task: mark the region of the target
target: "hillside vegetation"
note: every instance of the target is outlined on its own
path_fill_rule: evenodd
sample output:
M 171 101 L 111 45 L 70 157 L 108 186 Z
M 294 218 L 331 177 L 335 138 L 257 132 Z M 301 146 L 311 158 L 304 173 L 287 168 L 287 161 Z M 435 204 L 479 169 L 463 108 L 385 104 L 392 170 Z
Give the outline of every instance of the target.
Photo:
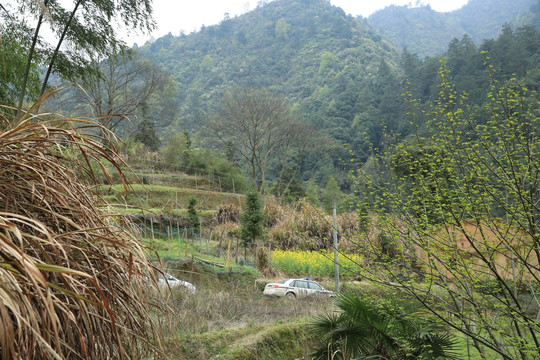
M 479 42 L 469 34 L 444 40 L 447 51 L 426 57 L 392 45 L 364 19 L 352 18 L 326 0 L 291 0 L 261 1 L 255 10 L 190 34 L 168 35 L 130 51 L 117 42 L 104 18 L 124 14 L 126 25 L 139 19 L 151 28 L 150 0 L 121 1 L 119 12 L 109 8 L 110 1 L 95 0 L 77 1 L 69 17 L 68 2 L 23 0 L 2 3 L 0 39 L 6 62 L 18 70 L 13 73 L 2 65 L 0 100 L 18 105 L 0 106 L 0 268 L 0 311 L 4 332 L 0 339 L 1 358 L 145 358 L 212 359 L 334 359 L 384 358 L 388 360 L 439 359 L 538 359 L 540 352 L 540 110 L 540 32 L 533 25 L 515 26 L 501 22 L 499 15 L 510 8 L 496 0 L 491 19 L 478 17 L 478 34 L 498 26 L 501 34 Z M 266 284 L 289 277 L 309 277 L 337 294 L 336 299 L 269 299 L 261 293 Z M 423 22 L 422 34 L 442 23 L 446 32 L 466 26 L 424 7 L 412 10 Z M 58 39 L 56 51 L 42 43 L 46 8 L 50 9 Z M 184 293 L 185 283 L 169 289 L 164 272 L 194 284 L 197 290 Z M 539 2 L 518 23 L 534 24 Z M 464 21 L 487 2 L 476 0 L 470 3 Z M 48 83 L 82 85 L 47 92 Z M 46 73 L 40 92 L 40 68 L 56 71 L 54 79 Z M 438 47 L 437 34 L 424 42 Z M 94 8 L 96 23 L 85 21 Z M 311 283 L 298 282 L 308 293 Z M 135 6 L 135 14 L 121 4 Z M 61 116 L 67 111 L 81 118 Z
M 284 95 L 299 120 L 313 124 L 328 137 L 324 148 L 314 149 L 307 159 L 309 172 L 305 177 L 316 176 L 324 185 L 330 174 L 341 165 L 335 160 L 346 155 L 341 145 L 353 142 L 358 132 L 351 130 L 356 114 L 368 111 L 378 100 L 372 99 L 371 88 L 379 86 L 376 79 L 381 67 L 392 69 L 397 67 L 398 54 L 393 47 L 368 26 L 347 15 L 340 9 L 323 0 L 312 1 L 282 0 L 269 3 L 239 17 L 224 19 L 219 25 L 202 28 L 200 32 L 179 36 L 167 35 L 139 49 L 141 53 L 158 65 L 168 69 L 178 83 L 178 99 L 179 111 L 175 121 L 165 129 L 199 132 L 206 138 L 211 135 L 205 125 L 216 109 L 220 106 L 224 93 L 239 87 L 263 88 Z M 326 168 L 325 174 L 317 173 L 314 168 Z M 205 146 L 211 146 L 211 141 L 205 140 Z
M 179 36 L 167 35 L 138 49 L 141 54 L 170 71 L 178 86 L 178 111 L 174 117 L 156 119 L 156 128 L 166 144 L 171 133 L 184 130 L 192 133 L 197 146 L 227 150 L 226 143 L 208 128 L 208 120 L 218 117 L 224 94 L 246 86 L 268 90 L 285 96 L 293 114 L 299 121 L 313 125 L 321 138 L 302 161 L 297 178 L 305 184 L 310 179 L 320 187 L 327 186 L 331 176 L 336 179 L 341 190 L 350 191 L 351 184 L 346 175 L 350 168 L 348 148 L 354 152 L 356 160 L 365 163 L 371 155 L 371 148 L 387 147 L 384 132 L 397 134 L 391 141 L 401 141 L 409 136 L 413 130 L 407 117 L 408 106 L 402 95 L 410 87 L 412 97 L 424 104 L 437 98 L 441 55 L 446 62 L 458 88 L 469 93 L 474 106 L 484 106 L 485 85 L 488 81 L 487 68 L 484 62 L 488 55 L 492 64 L 500 67 L 504 76 L 517 75 L 525 78 L 534 88 L 537 76 L 538 32 L 534 27 L 503 26 L 507 3 L 491 6 L 490 11 L 498 14 L 488 18 L 501 32 L 499 37 L 477 44 L 472 36 L 455 34 L 444 38 L 435 37 L 429 40 L 430 34 L 436 34 L 431 25 L 444 23 L 449 29 L 462 26 L 458 21 L 446 20 L 451 15 L 462 19 L 467 10 L 482 5 L 472 1 L 460 13 L 438 14 L 425 7 L 409 9 L 391 7 L 383 11 L 396 13 L 388 18 L 401 21 L 411 16 L 422 23 L 418 40 L 413 36 L 415 43 L 429 42 L 443 47 L 439 55 L 424 58 L 411 50 L 398 50 L 374 30 L 368 21 L 352 18 L 326 1 L 279 0 L 269 3 L 239 17 L 224 19 L 219 25 L 202 28 L 200 32 Z M 283 169 L 277 166 L 278 158 L 272 156 L 267 174 L 270 182 L 276 181 Z M 396 23 L 396 27 L 385 27 L 401 34 L 411 34 L 403 24 Z M 518 12 L 529 6 L 523 1 L 512 5 Z M 415 15 L 402 15 L 403 10 Z
M 507 23 L 515 27 L 531 24 L 537 13 L 536 6 L 537 0 L 517 0 L 513 1 L 497 0 L 470 0 L 462 8 L 446 13 L 435 12 L 430 6 L 409 7 L 392 5 L 376 12 L 368 17 L 368 23 L 399 48 L 403 48 L 422 57 L 438 55 L 447 51 L 447 44 L 454 38 L 461 38 L 464 34 L 468 34 L 476 44 L 480 44 L 483 40 L 496 38 L 499 34 L 502 25 Z

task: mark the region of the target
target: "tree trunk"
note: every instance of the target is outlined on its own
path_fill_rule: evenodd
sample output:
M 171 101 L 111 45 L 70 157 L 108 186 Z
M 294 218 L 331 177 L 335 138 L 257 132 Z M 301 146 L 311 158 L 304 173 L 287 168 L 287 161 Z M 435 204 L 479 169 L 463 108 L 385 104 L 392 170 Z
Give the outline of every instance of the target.
M 48 69 L 43 82 L 41 90 L 41 96 L 45 92 L 48 83 L 48 79 L 52 71 L 52 68 L 56 59 L 58 53 L 69 28 L 71 26 L 71 22 L 75 15 L 77 11 L 79 6 L 83 0 L 78 0 L 73 10 L 70 15 L 69 19 L 65 26 L 60 38 L 57 44 L 57 46 L 53 54 L 49 63 Z
M 40 28 L 43 21 L 43 14 L 40 14 L 32 42 L 29 52 L 27 62 L 20 96 L 19 101 L 18 110 L 22 109 L 23 104 L 26 93 L 26 88 L 28 80 L 31 65 L 35 48 L 39 34 Z M 45 0 L 43 5 L 45 8 L 50 0 Z

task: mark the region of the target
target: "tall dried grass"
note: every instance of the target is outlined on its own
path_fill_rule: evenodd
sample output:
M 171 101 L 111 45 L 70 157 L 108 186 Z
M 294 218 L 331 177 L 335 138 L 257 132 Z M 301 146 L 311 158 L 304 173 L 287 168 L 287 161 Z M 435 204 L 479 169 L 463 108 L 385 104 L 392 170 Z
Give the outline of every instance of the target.
M 274 198 L 269 197 L 265 199 L 265 205 L 264 209 L 266 222 L 266 226 L 269 228 L 276 226 L 279 222 L 283 221 L 284 217 L 288 214 L 288 206 L 283 206 Z
M 238 223 L 240 219 L 240 208 L 236 204 L 232 204 L 223 204 L 219 206 L 214 214 L 212 219 L 213 223 L 218 225 L 232 222 L 233 223 Z
M 284 299 L 273 299 L 264 297 L 261 290 L 252 287 L 246 288 L 239 284 L 230 283 L 227 287 L 220 289 L 216 287 L 210 287 L 202 289 L 194 296 L 190 296 L 177 292 L 171 297 L 171 306 L 176 311 L 181 325 L 180 332 L 186 334 L 194 335 L 226 329 L 238 329 L 255 323 L 261 325 L 275 322 L 281 319 L 288 319 L 318 315 L 328 310 L 332 305 L 331 300 L 326 298 L 310 298 L 297 301 L 288 301 Z
M 119 217 L 112 217 L 100 208 L 100 202 L 90 189 L 98 175 L 92 170 L 93 166 L 104 170 L 103 162 L 108 161 L 119 169 L 119 165 L 112 150 L 103 146 L 98 138 L 89 135 L 93 125 L 44 114 L 37 116 L 30 115 L 34 108 L 18 117 L 6 115 L 15 112 L 5 107 L 0 113 L 0 359 L 86 359 L 141 358 L 147 352 L 160 353 L 162 341 L 158 326 L 149 303 L 157 304 L 147 286 L 143 283 L 149 267 L 139 242 L 129 231 L 129 224 Z
M 281 214 L 276 219 L 276 223 L 269 231 L 269 238 L 275 246 L 283 250 L 291 249 L 314 250 L 329 250 L 333 248 L 333 221 L 332 216 L 325 213 L 323 209 L 312 205 L 306 200 L 300 200 L 293 207 L 285 206 L 281 206 L 279 211 L 274 204 L 272 210 L 273 214 Z M 337 216 L 337 229 L 340 250 L 352 250 L 354 244 L 356 243 L 361 232 L 361 225 L 357 214 L 353 213 L 344 213 Z

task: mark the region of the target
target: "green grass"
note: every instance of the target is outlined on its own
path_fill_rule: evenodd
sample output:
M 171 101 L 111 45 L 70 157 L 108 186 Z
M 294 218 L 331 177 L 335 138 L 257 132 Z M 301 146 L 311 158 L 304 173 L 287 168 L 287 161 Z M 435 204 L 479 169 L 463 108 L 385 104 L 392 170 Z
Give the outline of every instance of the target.
M 470 338 L 468 344 L 466 337 L 461 333 L 452 332 L 454 333 L 454 339 L 456 342 L 455 353 L 458 357 L 462 359 L 481 360 L 482 358 L 477 349 L 473 346 L 473 342 Z M 486 360 L 493 360 L 502 358 L 497 354 L 492 350 L 484 347 L 486 355 Z
M 297 319 L 290 319 L 286 322 L 282 320 L 272 324 L 250 325 L 237 329 L 229 329 L 206 333 L 194 336 L 187 336 L 175 339 L 184 344 L 182 352 L 192 359 L 208 359 L 210 355 L 214 356 L 219 355 L 219 359 L 236 360 L 259 360 L 292 359 L 303 358 L 309 354 L 311 345 L 315 342 L 309 333 L 306 326 L 312 319 L 302 317 Z
M 219 262 L 221 263 L 222 260 L 211 255 L 201 253 L 206 249 L 210 250 L 210 245 L 206 248 L 206 239 L 202 241 L 203 245 L 201 250 L 201 240 L 198 238 L 187 238 L 187 242 L 185 237 L 171 237 L 170 239 L 166 238 L 155 237 L 154 239 L 146 238 L 142 239 L 143 244 L 151 248 L 162 258 L 166 257 L 171 258 L 190 258 L 193 256 L 207 260 Z M 152 252 L 148 255 L 152 257 Z
M 153 239 L 147 238 L 142 239 L 143 244 L 151 249 L 147 251 L 147 257 L 151 259 L 157 259 L 156 253 L 160 259 L 192 259 L 196 261 L 204 263 L 212 267 L 215 272 L 232 272 L 238 274 L 243 274 L 256 276 L 260 276 L 259 272 L 254 267 L 235 264 L 234 260 L 231 255 L 229 262 L 229 268 L 225 268 L 226 262 L 225 253 L 221 258 L 211 254 L 216 251 L 214 242 L 207 243 L 207 240 L 203 239 L 201 249 L 201 242 L 199 238 L 187 238 L 187 245 L 185 237 L 172 237 L 170 240 L 166 238 L 156 238 Z
M 187 213 L 187 209 L 174 209 L 152 208 L 145 208 L 131 207 L 118 204 L 110 207 L 110 211 L 122 214 L 131 214 L 129 215 L 138 214 L 165 214 L 177 216 L 185 216 Z M 216 211 L 214 210 L 198 210 L 197 212 L 202 219 L 209 219 L 213 216 Z
M 188 200 L 191 196 L 196 197 L 198 201 L 197 210 L 214 210 L 220 205 L 228 203 L 242 204 L 244 200 L 244 195 L 197 189 L 183 188 L 173 186 L 157 185 L 134 184 L 130 185 L 128 194 L 122 185 L 103 185 L 98 190 L 102 197 L 109 203 L 142 208 L 155 209 L 162 209 L 158 213 L 165 211 L 170 211 L 187 208 Z

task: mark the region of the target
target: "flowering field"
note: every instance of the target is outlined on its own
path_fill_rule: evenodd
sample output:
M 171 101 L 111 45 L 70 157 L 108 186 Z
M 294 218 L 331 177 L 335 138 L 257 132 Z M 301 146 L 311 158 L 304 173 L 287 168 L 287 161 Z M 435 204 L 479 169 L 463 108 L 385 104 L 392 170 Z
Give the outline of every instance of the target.
M 334 276 L 334 253 L 327 251 L 296 251 L 274 250 L 272 253 L 272 265 L 275 269 L 291 275 L 300 276 L 321 276 L 330 277 Z M 362 260 L 361 256 L 353 254 L 343 255 L 339 254 L 340 275 L 353 277 L 361 272 L 361 266 Z

